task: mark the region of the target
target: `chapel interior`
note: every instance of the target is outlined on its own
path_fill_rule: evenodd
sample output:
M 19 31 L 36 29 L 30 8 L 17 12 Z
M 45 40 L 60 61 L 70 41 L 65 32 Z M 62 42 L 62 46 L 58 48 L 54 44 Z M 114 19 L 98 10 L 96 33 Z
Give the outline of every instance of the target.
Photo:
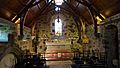
M 120 68 L 120 46 L 119 42 L 120 36 L 120 0 L 0 0 L 0 68 Z

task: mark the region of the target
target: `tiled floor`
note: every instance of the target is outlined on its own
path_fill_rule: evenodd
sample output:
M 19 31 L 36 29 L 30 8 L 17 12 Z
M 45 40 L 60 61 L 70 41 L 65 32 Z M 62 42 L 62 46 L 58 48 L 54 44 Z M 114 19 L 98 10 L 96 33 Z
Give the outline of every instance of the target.
M 71 68 L 71 65 L 67 64 L 59 64 L 55 65 L 50 65 L 49 68 Z
M 46 65 L 50 67 L 48 68 L 71 68 L 71 65 L 69 64 L 72 64 L 72 61 L 48 61 L 47 60 Z

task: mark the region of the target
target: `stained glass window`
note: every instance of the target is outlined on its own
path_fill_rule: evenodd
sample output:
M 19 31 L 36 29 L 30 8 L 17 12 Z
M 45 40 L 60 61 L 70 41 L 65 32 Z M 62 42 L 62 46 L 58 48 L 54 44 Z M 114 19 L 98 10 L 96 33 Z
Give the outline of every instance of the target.
M 64 0 L 55 0 L 55 4 L 58 5 L 62 5 L 63 1 Z
M 62 34 L 62 24 L 61 19 L 58 20 L 57 18 L 55 21 L 55 35 L 57 36 L 61 36 Z

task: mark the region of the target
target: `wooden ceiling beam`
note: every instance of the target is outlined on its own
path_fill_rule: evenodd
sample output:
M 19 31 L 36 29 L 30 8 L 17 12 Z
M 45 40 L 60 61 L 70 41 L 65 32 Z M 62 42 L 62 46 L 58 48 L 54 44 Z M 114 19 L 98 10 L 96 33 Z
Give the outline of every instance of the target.
M 23 28 L 24 24 L 24 22 L 26 14 L 30 6 L 33 4 L 34 0 L 32 0 L 19 12 L 13 21 L 14 23 L 19 17 L 20 19 L 20 39 L 23 39 L 24 34 L 23 33 L 24 26 Z
M 99 11 L 97 11 L 95 7 L 91 4 L 89 3 L 85 0 L 81 1 L 77 0 L 76 1 L 82 4 L 87 7 L 88 7 L 88 10 L 92 18 L 94 25 L 94 34 L 97 38 L 97 30 L 98 32 L 97 25 L 97 21 L 96 16 L 100 16 L 98 17 L 101 18 L 103 20 L 105 19 L 100 15 Z M 94 15 L 94 13 L 95 13 L 95 14 Z
M 53 4 L 53 5 L 58 7 L 70 13 L 70 15 L 74 16 L 78 14 L 73 13 L 75 12 L 74 11 L 70 11 L 69 9 L 64 8 L 64 7 Z
M 65 8 L 61 6 L 55 5 L 58 7 L 68 12 L 70 12 L 68 13 L 72 16 L 76 16 L 77 15 L 74 11 L 70 11 L 70 10 Z M 84 16 L 80 15 L 84 20 L 89 23 L 89 22 Z M 85 24 L 89 25 L 87 23 Z M 76 8 L 78 7 L 77 5 Z
M 67 6 L 71 8 L 69 9 L 73 9 L 71 10 L 76 13 L 76 15 L 80 16 L 78 15 L 80 15 L 79 10 L 78 10 L 71 4 L 70 4 L 64 0 L 63 1 L 67 4 L 65 5 L 69 5 Z
M 40 9 L 42 11 L 40 11 L 38 15 L 37 13 L 37 16 L 35 18 L 39 17 L 45 10 L 46 12 L 46 8 L 48 8 L 52 2 L 54 0 L 51 0 L 47 5 L 43 5 L 45 6 Z
M 21 15 L 27 12 L 29 8 L 33 7 L 33 6 L 37 5 L 43 1 L 44 0 L 41 0 L 37 2 L 34 1 L 36 0 L 31 0 L 23 9 L 19 12 L 13 21 L 14 23 L 19 17 L 20 19 Z M 35 2 L 35 3 L 34 4 L 34 2 Z
M 81 13 L 78 14 L 76 13 L 80 11 L 74 11 L 77 10 L 78 7 L 77 6 L 75 7 L 71 5 L 66 2 L 65 3 L 73 10 L 72 14 L 73 12 L 74 16 L 76 16 L 80 18 L 81 17 L 85 20 L 86 20 L 87 23 L 89 21 L 83 16 L 79 14 Z M 72 11 L 67 10 L 70 12 Z M 65 8 L 64 10 L 66 10 Z
M 79 0 L 74 0 L 82 4 L 87 7 L 94 12 L 97 17 L 98 15 L 100 19 L 104 20 L 104 19 L 100 14 L 100 13 L 92 4 L 85 0 L 81 1 Z
M 58 7 L 68 12 L 69 12 L 69 13 L 71 16 L 75 16 L 76 15 L 74 11 L 67 10 L 67 9 L 61 6 L 56 6 Z M 80 15 L 85 21 L 89 23 L 89 22 L 84 16 Z M 87 23 L 87 25 L 88 25 L 88 24 Z
M 44 0 L 38 0 L 40 1 L 33 3 L 35 4 L 32 4 L 30 8 L 37 5 L 43 1 Z
M 22 14 L 27 12 L 27 11 L 34 2 L 36 0 L 31 0 L 23 9 L 19 12 L 13 21 L 14 22 L 19 18 L 20 18 Z
M 37 17 L 40 17 L 43 12 L 47 10 L 46 9 L 50 6 L 52 6 L 49 4 L 51 4 L 53 0 L 51 0 L 47 5 L 43 5 L 45 6 L 41 8 L 40 11 L 32 20 L 33 22 L 36 18 L 37 20 Z M 30 26 L 32 24 L 31 22 Z M 35 22 L 34 24 L 36 24 Z
M 18 13 L 16 17 L 13 21 L 14 23 L 19 17 L 20 19 L 20 33 L 21 39 L 22 39 L 24 35 L 23 34 L 23 29 L 25 17 L 28 10 L 30 8 L 36 5 L 42 1 L 36 2 L 38 3 L 33 4 L 34 2 L 34 0 L 31 0 L 22 10 Z

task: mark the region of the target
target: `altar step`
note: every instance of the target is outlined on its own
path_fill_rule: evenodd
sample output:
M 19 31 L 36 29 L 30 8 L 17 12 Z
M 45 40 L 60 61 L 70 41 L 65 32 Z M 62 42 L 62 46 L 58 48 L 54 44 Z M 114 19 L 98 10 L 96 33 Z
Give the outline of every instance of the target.
M 74 52 L 73 54 L 70 47 L 70 45 L 47 45 L 47 49 L 45 55 L 45 59 L 48 61 L 57 61 L 68 60 L 72 60 L 74 56 Z

